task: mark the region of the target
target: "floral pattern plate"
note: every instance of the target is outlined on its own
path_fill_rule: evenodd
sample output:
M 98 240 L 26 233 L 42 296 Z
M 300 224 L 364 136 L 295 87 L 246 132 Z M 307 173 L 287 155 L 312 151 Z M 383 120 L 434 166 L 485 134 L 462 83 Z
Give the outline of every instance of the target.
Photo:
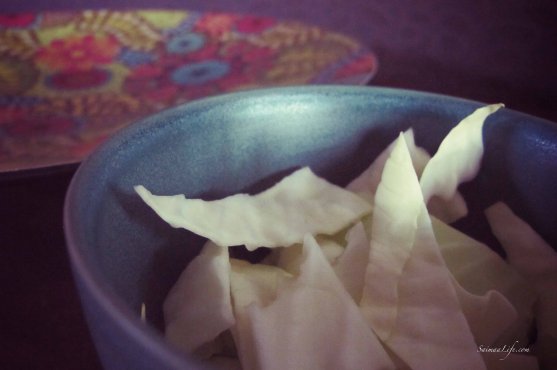
M 0 15 L 0 173 L 41 168 L 79 162 L 112 133 L 138 119 L 166 108 L 205 96 L 245 89 L 283 85 L 332 83 L 364 84 L 375 74 L 377 63 L 374 54 L 354 40 L 344 35 L 301 23 L 251 15 L 160 10 L 132 10 L 126 11 L 90 10 L 77 12 L 49 12 L 33 14 Z

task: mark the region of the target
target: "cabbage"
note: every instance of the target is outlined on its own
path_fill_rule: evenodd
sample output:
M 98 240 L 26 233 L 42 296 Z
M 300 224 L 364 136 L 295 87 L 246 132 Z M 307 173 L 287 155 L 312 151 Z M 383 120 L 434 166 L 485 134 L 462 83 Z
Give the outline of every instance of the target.
M 395 142 L 393 142 L 375 159 L 369 167 L 347 185 L 347 189 L 361 195 L 367 195 L 373 198 L 379 184 L 386 160 L 393 149 Z M 432 196 L 428 203 L 428 208 L 430 213 L 440 219 L 448 223 L 451 223 L 467 215 L 468 211 L 465 200 L 459 192 L 457 192 L 449 199 L 444 199 L 438 196 Z M 418 147 L 415 143 L 413 130 L 409 129 L 403 133 L 412 159 L 413 166 L 419 178 L 431 157 L 424 148 Z
M 252 342 L 259 361 L 257 368 L 262 369 L 374 369 L 394 369 L 392 362 L 375 335 L 365 324 L 356 304 L 341 284 L 313 236 L 308 234 L 305 239 L 302 252 L 303 259 L 300 268 L 300 273 L 295 280 L 285 285 L 279 290 L 276 300 L 269 305 L 253 304 L 248 307 L 251 325 Z
M 210 239 L 202 251 L 186 268 L 165 302 L 166 337 L 180 348 L 222 368 L 267 369 L 420 369 L 443 368 L 476 369 L 537 369 L 537 357 L 515 353 L 491 353 L 479 350 L 483 346 L 507 346 L 528 341 L 535 314 L 539 326 L 536 347 L 545 366 L 555 363 L 556 327 L 557 256 L 538 235 L 503 206 L 492 207 L 487 212 L 493 230 L 507 250 L 510 264 L 485 245 L 465 235 L 447 224 L 467 213 L 466 203 L 457 190 L 458 185 L 476 175 L 483 154 L 482 127 L 487 117 L 500 108 L 500 104 L 478 109 L 459 123 L 443 141 L 433 157 L 416 145 L 412 129 L 402 134 L 359 176 L 343 189 L 318 177 L 308 168 L 300 169 L 267 190 L 255 195 L 239 194 L 214 201 L 188 199 L 183 196 L 156 196 L 140 185 L 135 188 L 144 201 L 173 227 L 183 227 Z M 228 248 L 242 244 L 251 249 L 266 246 L 272 249 L 259 265 L 228 257 Z
M 213 340 L 221 333 L 233 326 L 235 322 L 230 299 L 230 266 L 228 249 L 220 247 L 210 242 L 205 244 L 200 254 L 189 263 L 188 268 L 184 270 L 166 298 L 163 307 L 164 318 L 166 326 L 165 333 L 167 340 L 185 352 L 192 352 L 199 349 L 203 345 Z
M 537 334 L 538 338 L 536 344 L 538 355 L 543 368 L 549 368 L 557 363 L 557 355 L 555 351 L 557 344 L 557 252 L 542 239 L 540 235 L 514 213 L 506 204 L 500 202 L 493 205 L 486 210 L 486 215 L 493 231 L 505 250 L 510 264 L 532 284 L 539 297 L 536 307 Z
M 279 288 L 288 281 L 292 279 L 292 275 L 279 268 L 262 264 L 251 264 L 245 261 L 234 259 L 231 262 L 232 269 L 231 274 L 231 293 L 236 323 L 231 329 L 235 342 L 237 348 L 240 361 L 244 370 L 256 369 L 260 369 L 258 354 L 255 348 L 252 325 L 249 313 L 249 306 L 254 305 L 266 306 L 270 304 L 276 299 Z
M 346 233 L 346 245 L 343 252 L 332 265 L 335 272 L 346 290 L 355 302 L 360 302 L 362 293 L 369 252 L 369 240 L 362 222 L 358 222 Z
M 238 194 L 214 201 L 207 201 L 199 199 L 187 199 L 183 195 L 165 196 L 152 195 L 144 186 L 136 186 L 135 190 L 156 213 L 173 227 L 182 227 L 207 238 L 221 246 L 245 245 L 250 250 L 263 246 L 269 247 L 286 246 L 301 242 L 305 233 L 318 234 L 322 233 L 333 234 L 371 211 L 371 206 L 360 197 L 346 190 L 317 177 L 309 168 L 305 167 L 288 176 L 274 186 L 254 196 L 246 194 Z
M 479 169 L 484 150 L 482 132 L 485 119 L 504 105 L 502 104 L 493 104 L 479 108 L 456 125 L 443 140 L 435 154 L 424 168 L 420 181 L 426 204 L 432 196 L 437 195 L 447 200 L 453 198 L 459 184 L 474 178 Z
M 481 369 L 485 367 L 451 282 L 451 278 L 438 248 L 416 174 L 403 136 L 401 135 L 387 160 L 375 198 L 372 226 L 372 235 L 368 267 L 366 271 L 365 282 L 360 308 L 365 319 L 383 342 L 388 347 L 411 368 L 421 369 L 444 368 Z
M 375 195 L 371 229 L 371 241 L 368 264 L 366 270 L 364 291 L 360 305 L 365 318 L 380 338 L 384 340 L 389 337 L 396 323 L 398 312 L 398 286 L 404 267 L 410 256 L 414 242 L 417 225 L 417 220 L 423 201 L 420 189 L 404 137 L 401 133 L 384 167 L 382 178 Z
M 518 316 L 514 323 L 503 333 L 499 337 L 495 344 L 508 344 L 518 340 L 522 343 L 528 343 L 529 329 L 532 325 L 534 316 L 533 309 L 537 296 L 528 282 L 514 269 L 496 253 L 487 246 L 471 238 L 459 231 L 433 218 L 433 225 L 436 238 L 439 244 L 441 253 L 451 273 L 460 286 L 471 294 L 478 296 L 484 296 L 491 291 L 499 292 L 510 302 L 517 312 Z M 501 313 L 506 312 L 508 308 L 501 308 Z M 489 343 L 480 343 L 486 345 Z

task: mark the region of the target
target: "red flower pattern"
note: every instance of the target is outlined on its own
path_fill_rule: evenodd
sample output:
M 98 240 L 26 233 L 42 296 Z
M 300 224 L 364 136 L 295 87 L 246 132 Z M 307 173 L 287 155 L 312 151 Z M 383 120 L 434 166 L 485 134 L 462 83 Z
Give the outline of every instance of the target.
M 37 137 L 62 134 L 67 133 L 75 127 L 75 120 L 70 117 L 59 115 L 42 115 L 26 114 L 9 122 L 5 122 L 2 126 L 6 133 L 15 137 Z
M 244 40 L 240 40 L 229 44 L 223 49 L 223 54 L 227 59 L 239 58 L 247 64 L 257 61 L 259 63 L 264 62 L 265 66 L 272 64 L 273 58 L 277 51 L 269 47 L 263 46 L 255 45 Z
M 231 31 L 237 18 L 234 15 L 222 13 L 206 13 L 198 20 L 195 26 L 194 30 L 203 33 L 213 37 L 217 37 L 221 35 Z
M 0 14 L 0 28 L 26 28 L 34 25 L 37 19 L 37 15 L 33 13 L 20 13 L 16 14 Z
M 134 68 L 126 80 L 124 87 L 128 93 L 140 96 L 147 101 L 151 101 L 156 103 L 165 102 L 170 105 L 189 100 L 237 89 L 243 86 L 248 86 L 256 82 L 272 63 L 276 51 L 268 47 L 256 45 L 243 38 L 224 47 L 216 42 L 210 43 L 195 51 L 184 55 L 178 55 L 162 51 L 155 64 L 146 64 Z M 184 89 L 172 80 L 171 75 L 178 67 L 191 63 L 205 61 L 211 59 L 216 59 L 228 64 L 230 68 L 227 74 L 223 76 L 199 85 L 192 89 Z
M 241 16 L 236 22 L 236 30 L 243 33 L 260 33 L 270 28 L 275 25 L 276 21 L 272 18 L 265 17 L 251 16 Z
M 0 130 L 2 125 L 6 125 L 10 124 L 14 121 L 21 120 L 27 114 L 27 110 L 23 107 L 11 106 L 0 106 Z
M 106 36 L 84 35 L 86 36 L 78 36 L 65 39 L 58 39 L 54 40 L 47 46 L 40 49 L 37 54 L 36 58 L 37 62 L 56 70 L 89 70 L 96 66 L 111 63 L 120 50 L 120 46 L 118 42 L 114 37 Z

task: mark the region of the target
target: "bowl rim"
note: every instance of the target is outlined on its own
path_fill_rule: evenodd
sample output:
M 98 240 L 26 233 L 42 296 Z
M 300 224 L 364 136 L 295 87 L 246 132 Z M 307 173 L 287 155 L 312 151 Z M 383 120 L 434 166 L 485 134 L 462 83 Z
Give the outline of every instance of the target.
M 197 99 L 175 107 L 168 108 L 137 121 L 135 123 L 121 129 L 100 146 L 79 165 L 71 180 L 65 196 L 63 212 L 63 221 L 66 246 L 75 280 L 79 280 L 92 298 L 122 331 L 133 337 L 138 344 L 150 350 L 157 358 L 163 358 L 173 368 L 183 368 L 184 364 L 199 365 L 198 361 L 181 352 L 167 343 L 157 330 L 142 322 L 138 313 L 133 311 L 128 305 L 111 290 L 106 281 L 91 268 L 87 257 L 82 254 L 80 245 L 87 244 L 84 238 L 77 233 L 76 205 L 79 201 L 78 196 L 80 183 L 89 170 L 91 163 L 104 152 L 134 133 L 177 113 L 222 104 L 239 99 L 249 99 L 272 95 L 305 94 L 327 95 L 332 94 L 355 94 L 384 95 L 396 97 L 429 99 L 474 106 L 484 105 L 485 103 L 465 98 L 417 90 L 376 86 L 318 85 L 294 85 L 246 90 Z M 539 117 L 505 108 L 515 114 L 557 127 L 555 123 Z M 80 296 L 84 293 L 78 289 Z

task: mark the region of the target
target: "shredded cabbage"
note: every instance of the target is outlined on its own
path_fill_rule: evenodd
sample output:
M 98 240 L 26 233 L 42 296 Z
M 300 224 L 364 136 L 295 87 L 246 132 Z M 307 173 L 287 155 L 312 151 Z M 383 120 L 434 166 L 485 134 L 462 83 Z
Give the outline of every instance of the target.
M 135 190 L 156 213 L 173 227 L 185 228 L 209 239 L 223 247 L 243 245 L 252 250 L 262 246 L 270 247 L 287 246 L 301 242 L 306 233 L 317 234 L 323 233 L 333 234 L 371 211 L 371 206 L 359 196 L 316 176 L 308 167 L 304 167 L 285 178 L 273 187 L 254 196 L 246 194 L 238 194 L 214 201 L 207 201 L 200 199 L 187 199 L 183 195 L 165 196 L 152 195 L 144 186 L 136 186 Z
M 486 210 L 486 215 L 493 231 L 505 250 L 510 264 L 533 285 L 539 297 L 536 307 L 536 311 L 538 338 L 536 345 L 542 367 L 549 368 L 557 363 L 557 355 L 555 351 L 557 344 L 557 251 L 544 241 L 540 235 L 514 213 L 505 203 L 500 202 L 493 205 Z
M 493 104 L 479 108 L 456 125 L 443 140 L 435 154 L 424 168 L 420 181 L 426 204 L 432 196 L 437 195 L 448 200 L 453 198 L 459 184 L 475 177 L 479 169 L 484 150 L 482 130 L 486 118 L 504 106 L 503 104 Z
M 488 209 L 487 215 L 495 234 L 507 250 L 510 264 L 490 249 L 446 224 L 465 215 L 467 211 L 466 202 L 457 189 L 461 182 L 470 180 L 478 171 L 483 153 L 482 129 L 485 119 L 503 105 L 495 104 L 478 109 L 459 123 L 446 137 L 433 157 L 416 145 L 412 129 L 402 134 L 359 176 L 344 189 L 319 178 L 308 168 L 300 169 L 267 190 L 255 195 L 239 194 L 215 201 L 188 199 L 183 196 L 156 196 L 140 185 L 134 189 L 151 208 L 172 226 L 185 228 L 210 239 L 202 251 L 186 268 L 167 298 L 164 307 L 167 338 L 181 349 L 220 368 L 267 369 L 428 369 L 436 368 L 483 369 L 538 369 L 538 359 L 531 355 L 480 351 L 481 346 L 510 346 L 516 341 L 527 345 L 535 314 L 538 324 L 537 350 L 542 354 L 542 365 L 557 363 L 553 353 L 557 335 L 555 312 L 557 308 L 557 258 L 554 250 L 505 207 L 498 205 Z M 239 245 L 252 249 L 264 246 L 272 249 L 262 263 L 254 264 L 228 257 L 228 248 Z

